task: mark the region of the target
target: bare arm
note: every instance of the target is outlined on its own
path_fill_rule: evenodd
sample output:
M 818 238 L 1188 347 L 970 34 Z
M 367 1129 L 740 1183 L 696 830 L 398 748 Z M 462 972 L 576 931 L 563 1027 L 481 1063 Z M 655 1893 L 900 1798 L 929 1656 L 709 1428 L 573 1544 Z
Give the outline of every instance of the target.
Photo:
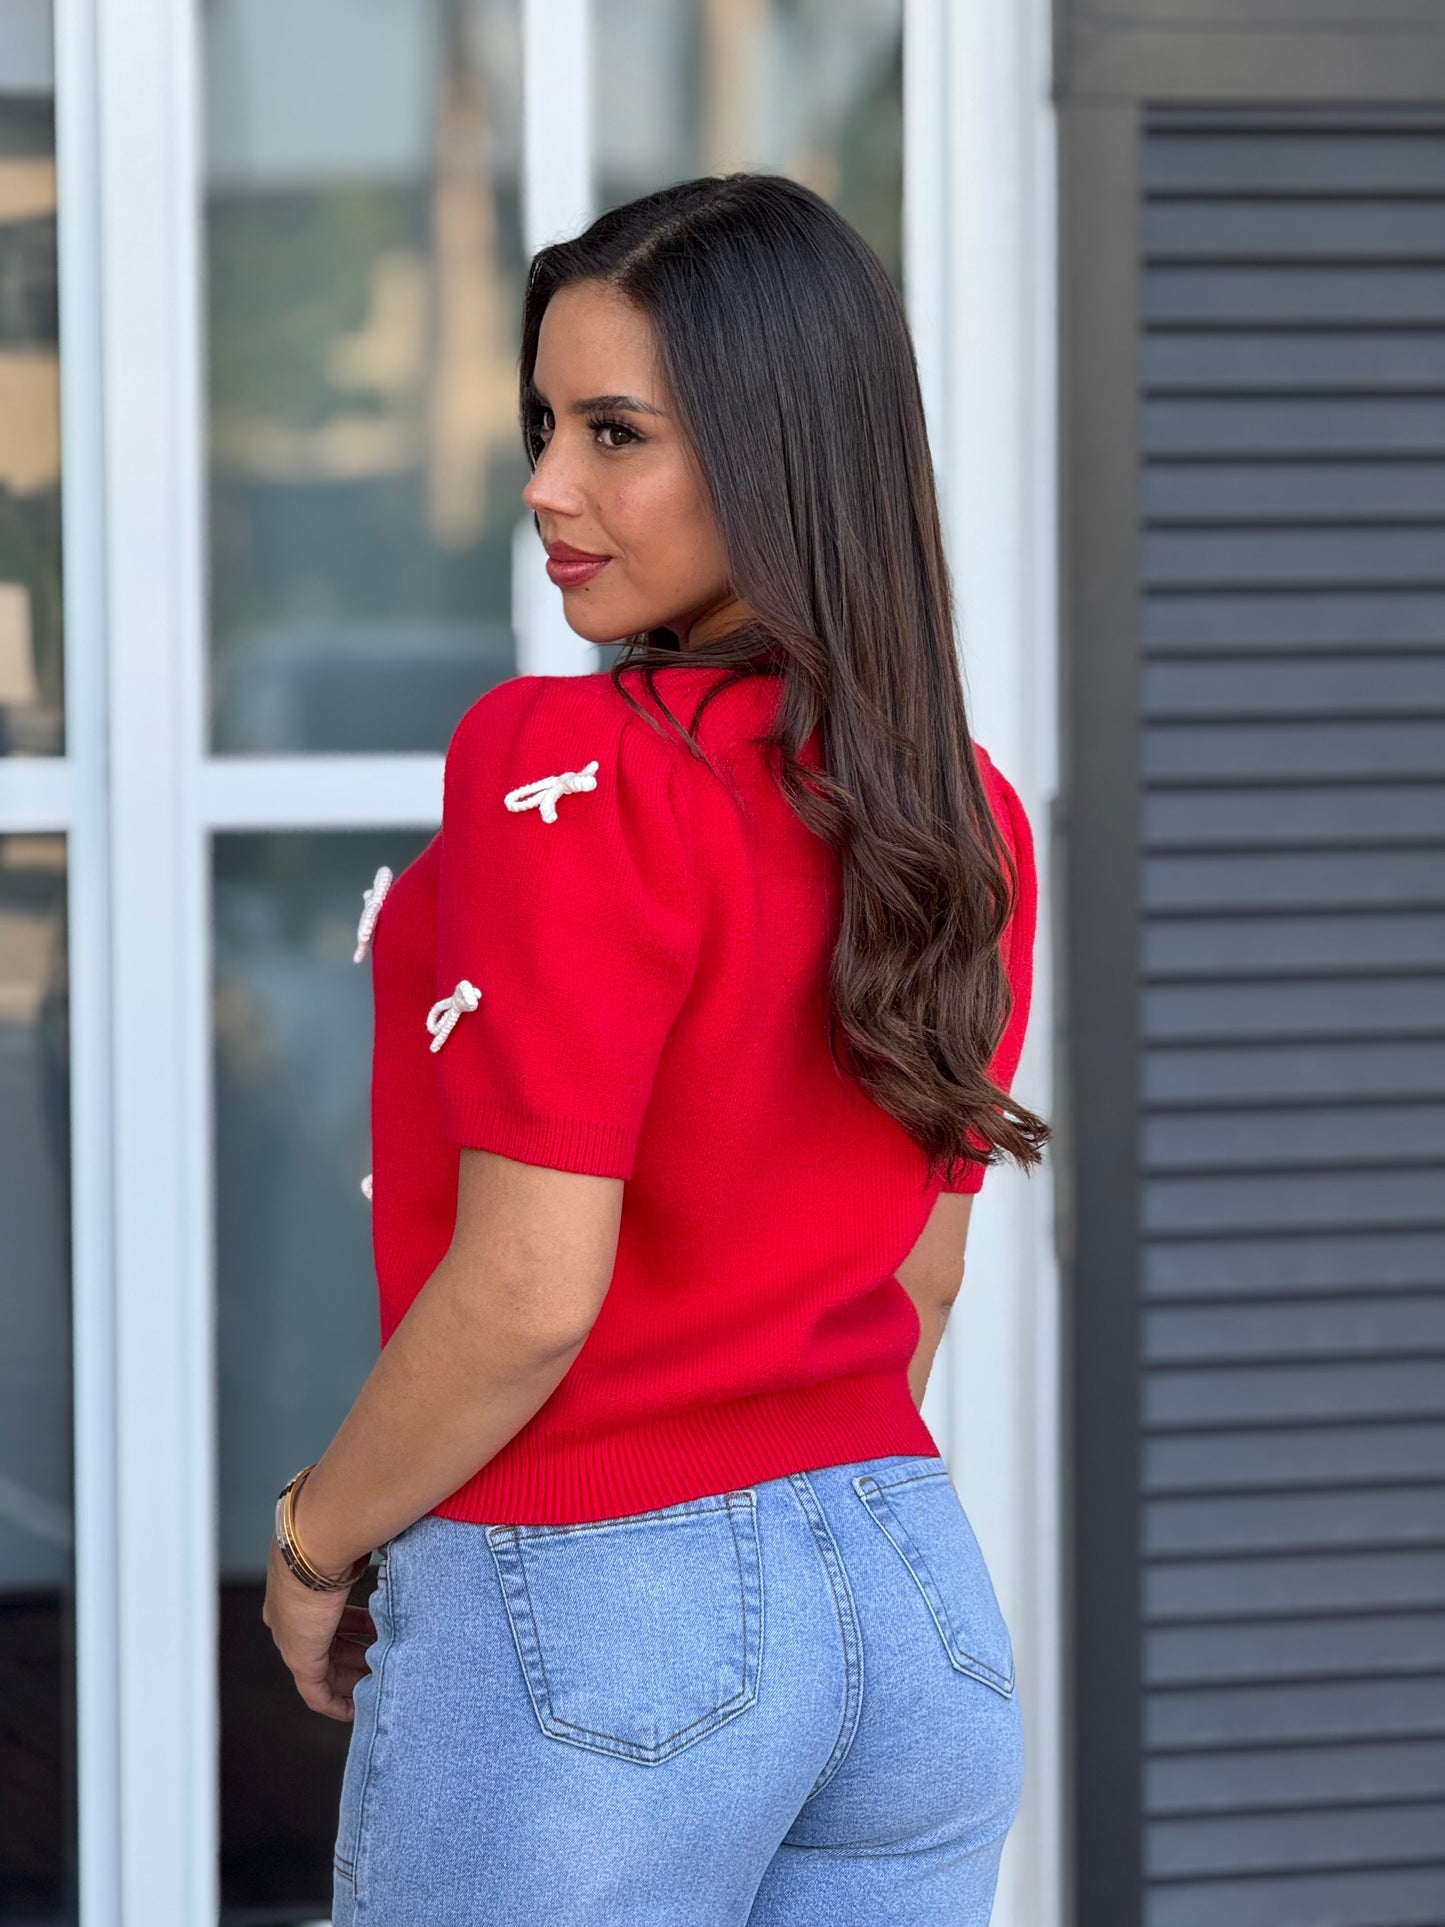
M 580 1350 L 611 1284 L 624 1182 L 529 1165 L 489 1152 L 463 1148 L 453 1243 L 391 1336 L 340 1427 L 297 1497 L 296 1530 L 307 1555 L 322 1571 L 336 1571 L 410 1525 L 495 1456 L 551 1396 Z
M 914 1404 L 921 1409 L 927 1382 L 950 1309 L 960 1290 L 965 1263 L 965 1242 L 975 1193 L 940 1193 L 918 1240 L 895 1274 L 917 1307 L 921 1335 L 908 1373 Z

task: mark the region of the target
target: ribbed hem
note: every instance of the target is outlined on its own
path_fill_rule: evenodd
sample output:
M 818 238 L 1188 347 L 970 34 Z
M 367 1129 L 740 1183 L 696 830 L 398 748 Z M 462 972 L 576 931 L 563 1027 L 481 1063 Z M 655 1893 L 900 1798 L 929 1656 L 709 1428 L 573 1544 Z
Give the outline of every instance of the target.
M 591 1175 L 631 1178 L 638 1132 L 612 1123 L 516 1113 L 456 1087 L 444 1078 L 440 1082 L 442 1123 L 447 1138 L 456 1145 L 492 1151 L 524 1162 Z
M 621 1431 L 566 1437 L 522 1431 L 467 1483 L 432 1509 L 439 1516 L 476 1524 L 562 1524 L 617 1517 L 760 1483 L 792 1472 L 883 1456 L 940 1453 L 913 1400 L 905 1370 L 848 1377 L 764 1394 L 731 1403 L 685 1409 Z

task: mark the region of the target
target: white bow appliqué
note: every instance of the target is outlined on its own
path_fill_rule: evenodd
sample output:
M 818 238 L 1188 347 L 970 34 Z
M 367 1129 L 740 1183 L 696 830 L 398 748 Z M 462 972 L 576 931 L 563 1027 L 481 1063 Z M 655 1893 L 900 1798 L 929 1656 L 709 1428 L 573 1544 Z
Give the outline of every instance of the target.
M 565 772 L 521 786 L 508 793 L 504 799 L 507 809 L 516 812 L 540 806 L 542 820 L 551 823 L 557 821 L 557 801 L 564 794 L 595 789 L 598 762 L 595 758 L 581 770 Z
M 457 985 L 450 997 L 440 1000 L 433 1005 L 426 1018 L 426 1026 L 433 1038 L 430 1048 L 432 1052 L 438 1051 L 444 1043 L 461 1015 L 476 1010 L 480 1001 L 481 992 L 471 983 L 463 978 Z
M 360 964 L 367 953 L 385 895 L 393 880 L 393 874 L 389 867 L 382 865 L 377 869 L 372 887 L 363 891 L 364 909 L 357 929 L 357 946 L 354 956 L 354 962 Z

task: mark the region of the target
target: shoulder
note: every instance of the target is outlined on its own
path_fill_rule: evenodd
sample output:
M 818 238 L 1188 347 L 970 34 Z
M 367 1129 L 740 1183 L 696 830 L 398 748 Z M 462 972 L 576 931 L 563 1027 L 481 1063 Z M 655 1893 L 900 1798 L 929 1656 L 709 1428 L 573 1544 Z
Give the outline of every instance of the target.
M 635 677 L 626 684 L 638 707 L 629 702 L 605 671 L 582 674 L 524 674 L 507 679 L 484 692 L 465 711 L 453 730 L 447 753 L 485 750 L 489 744 L 508 743 L 520 738 L 561 740 L 567 732 L 588 729 L 618 737 L 625 731 L 665 746 L 670 732 L 664 716 Z
M 498 877 L 509 862 L 532 889 L 539 859 L 558 886 L 565 875 L 591 869 L 615 878 L 622 869 L 669 875 L 686 867 L 673 787 L 678 762 L 661 728 L 635 712 L 605 675 L 524 675 L 509 679 L 482 694 L 460 717 L 447 748 L 443 779 L 443 840 L 456 852 L 475 852 Z
M 560 738 L 566 731 L 588 728 L 618 732 L 629 719 L 638 720 L 605 673 L 582 674 L 524 674 L 507 679 L 478 696 L 457 722 L 448 746 L 448 755 L 486 751 L 489 746 L 525 739 Z
M 501 794 L 569 772 L 582 773 L 595 761 L 613 784 L 625 777 L 650 784 L 666 780 L 669 751 L 666 728 L 634 710 L 606 674 L 523 674 L 499 683 L 476 699 L 457 721 L 446 751 L 445 779 L 449 787 L 480 781 L 504 785 Z

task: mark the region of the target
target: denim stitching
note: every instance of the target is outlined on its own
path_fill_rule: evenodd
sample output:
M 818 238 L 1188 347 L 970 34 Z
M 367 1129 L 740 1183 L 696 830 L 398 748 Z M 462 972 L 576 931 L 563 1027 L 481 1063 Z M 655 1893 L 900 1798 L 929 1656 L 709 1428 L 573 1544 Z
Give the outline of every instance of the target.
M 553 1737 L 567 1737 L 553 1732 L 553 1728 L 566 1728 L 568 1733 L 609 1743 L 604 1750 L 624 1749 L 627 1756 L 643 1763 L 657 1763 L 681 1749 L 697 1729 L 721 1723 L 754 1701 L 758 1687 L 749 1687 L 747 1634 L 748 1620 L 741 1551 L 735 1514 L 743 1510 L 750 1515 L 753 1528 L 755 1560 L 757 1555 L 755 1496 L 751 1490 L 730 1495 L 721 1507 L 711 1500 L 702 1510 L 725 1510 L 728 1515 L 738 1572 L 743 1631 L 743 1684 L 735 1695 L 668 1736 L 658 1747 L 649 1747 L 621 1736 L 581 1726 L 564 1718 L 554 1710 L 552 1690 L 545 1670 L 545 1660 L 537 1632 L 538 1620 L 528 1584 L 525 1563 L 518 1550 L 518 1528 L 505 1528 L 493 1545 L 498 1548 L 509 1537 L 505 1550 L 513 1554 L 526 1602 L 526 1639 L 513 1621 L 514 1638 L 520 1647 L 525 1643 L 526 1651 L 521 1654 L 525 1672 L 534 1660 L 546 1708 L 546 1719 L 537 1708 L 543 1730 Z M 618 1521 L 592 1522 L 593 1526 L 639 1523 L 654 1514 Z M 761 1663 L 761 1602 L 760 1608 L 759 1671 Z M 742 1504 L 731 1503 L 737 1497 Z
M 911 1483 L 945 1479 L 949 1477 L 946 1467 L 935 1471 L 904 1474 L 890 1479 L 882 1480 L 873 1475 L 869 1475 L 873 1484 L 881 1490 L 889 1490 Z
M 358 1790 L 356 1832 L 354 1858 L 343 1877 L 350 1879 L 353 1896 L 358 1901 L 358 1914 L 362 1903 L 361 1868 L 366 1836 L 367 1798 L 372 1788 L 374 1757 L 385 1714 L 384 1688 L 387 1662 L 396 1643 L 398 1629 L 395 1599 L 395 1578 L 389 1558 L 385 1565 L 390 1626 L 377 1669 L 375 1714 L 361 1784 Z
M 863 1686 L 863 1667 L 860 1631 L 855 1607 L 842 1558 L 815 1492 L 804 1471 L 786 1475 L 814 1539 L 828 1580 L 839 1628 L 845 1666 L 845 1701 L 839 1733 L 832 1749 L 803 1804 L 822 1791 L 843 1764 L 860 1724 Z
M 545 1666 L 545 1660 L 537 1630 L 539 1623 L 528 1582 L 525 1562 L 517 1551 L 519 1534 L 516 1528 L 512 1528 L 510 1550 L 517 1554 L 516 1567 L 525 1594 L 529 1632 L 527 1645 L 535 1654 L 548 1716 L 555 1724 L 590 1737 L 609 1740 L 618 1745 L 637 1749 L 644 1754 L 651 1751 L 624 1737 L 586 1728 L 564 1719 L 553 1710 L 553 1696 Z M 744 1685 L 741 1694 L 735 1695 L 714 1712 L 730 1707 L 746 1693 L 746 1647 L 744 1643 Z M 712 1714 L 701 1716 L 679 1732 L 687 1733 Z M 735 1557 L 739 1558 L 736 1531 L 733 1527 Z M 667 1745 L 678 1735 L 673 1735 L 661 1744 Z M 744 1628 L 746 1628 L 746 1614 L 744 1606 Z M 730 1505 L 727 1509 L 731 1516 L 732 1509 Z
M 1008 1698 L 1014 1693 L 1015 1672 L 1005 1674 L 963 1648 L 925 1555 L 909 1531 L 906 1522 L 889 1506 L 883 1486 L 872 1475 L 863 1475 L 851 1481 L 872 1518 L 896 1550 L 921 1593 L 943 1641 L 949 1660 L 956 1670 L 976 1677 Z M 875 1510 L 869 1499 L 870 1491 L 877 1495 L 886 1518 Z M 915 1476 L 891 1481 L 893 1487 L 919 1481 Z M 922 1479 L 937 1478 L 946 1474 L 925 1474 Z

